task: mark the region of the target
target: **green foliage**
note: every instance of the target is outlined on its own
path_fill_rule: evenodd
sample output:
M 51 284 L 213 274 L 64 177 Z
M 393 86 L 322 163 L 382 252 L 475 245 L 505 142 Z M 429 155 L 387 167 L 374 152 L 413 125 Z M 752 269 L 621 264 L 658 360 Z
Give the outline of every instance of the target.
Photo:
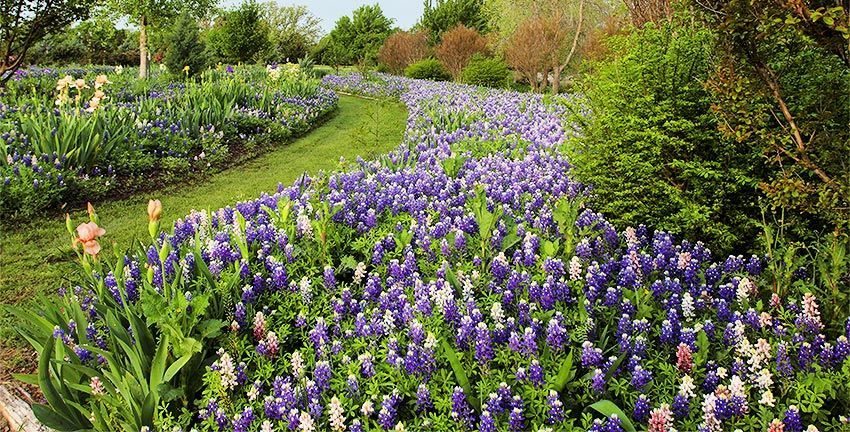
M 34 410 L 40 421 L 51 428 L 63 431 L 87 429 L 134 431 L 153 426 L 158 411 L 171 404 L 187 406 L 193 387 L 199 382 L 200 366 L 212 351 L 203 341 L 218 336 L 225 324 L 219 320 L 206 318 L 210 303 L 209 294 L 185 295 L 181 277 L 161 288 L 154 285 L 152 268 L 135 289 L 124 290 L 129 273 L 123 258 L 94 260 L 78 251 L 78 256 L 91 279 L 87 282 L 92 292 L 69 295 L 53 301 L 44 301 L 36 314 L 15 307 L 9 310 L 23 322 L 17 329 L 39 354 L 39 365 L 36 377 L 49 405 L 37 405 Z M 93 322 L 83 296 L 96 296 L 102 321 Z M 121 287 L 115 296 L 107 294 L 109 289 L 96 274 L 114 274 L 114 282 Z M 106 366 L 101 368 L 92 360 L 101 355 Z M 138 293 L 143 301 L 129 297 L 131 292 Z M 70 220 L 67 225 L 70 236 L 74 237 Z M 64 340 L 77 341 L 71 349 Z M 158 252 L 162 256 L 168 253 L 167 246 Z M 91 214 L 91 221 L 98 221 L 97 214 Z
M 485 33 L 488 29 L 488 20 L 484 12 L 484 2 L 480 0 L 437 0 L 436 6 L 432 0 L 425 0 L 423 16 L 417 25 L 427 30 L 431 44 L 435 45 L 439 43 L 444 32 L 461 24 L 474 29 L 481 33 Z
M 461 72 L 461 81 L 467 84 L 498 88 L 506 88 L 510 83 L 511 73 L 504 61 L 498 57 L 485 57 L 477 53 L 470 61 L 466 68 Z
M 256 63 L 269 48 L 269 34 L 267 25 L 263 20 L 263 12 L 259 4 L 252 0 L 247 0 L 236 9 L 224 12 L 218 18 L 215 26 L 210 35 L 212 52 L 217 61 L 233 63 Z
M 197 18 L 206 16 L 218 0 L 106 0 L 104 4 L 108 12 L 128 17 L 133 24 L 141 24 L 143 20 L 145 25 L 164 28 L 182 13 L 187 12 L 192 16 Z
M 51 34 L 58 33 L 74 22 L 88 18 L 95 3 L 95 0 L 66 0 L 44 1 L 18 0 L 0 0 L 0 88 L 10 79 L 18 68 L 23 65 L 28 51 L 34 43 Z
M 45 115 L 40 110 L 19 116 L 20 132 L 31 138 L 37 154 L 52 154 L 63 155 L 70 166 L 77 168 L 91 168 L 99 161 L 109 157 L 118 147 L 124 143 L 132 131 L 131 112 L 121 109 L 110 111 L 99 110 L 91 114 L 84 114 L 62 111 L 57 115 Z
M 437 60 L 433 58 L 429 58 L 418 61 L 412 64 L 405 69 L 405 76 L 410 78 L 431 80 L 436 81 L 447 81 L 451 79 L 451 76 L 442 64 Z
M 28 52 L 27 63 L 43 66 L 77 64 L 132 65 L 138 62 L 139 53 L 138 40 L 138 32 L 134 30 L 114 28 L 114 22 L 100 18 L 86 21 L 74 27 L 67 27 L 60 32 L 50 35 L 33 45 Z
M 263 54 L 267 63 L 292 61 L 309 55 L 311 51 L 318 41 L 321 30 L 320 25 L 320 19 L 313 15 L 307 7 L 302 5 L 285 6 L 279 5 L 275 2 L 268 2 L 263 5 L 263 18 L 268 28 L 268 42 L 267 52 Z
M 337 21 L 335 27 L 330 33 L 325 47 L 324 62 L 334 65 L 341 64 L 356 64 L 362 67 L 376 64 L 377 52 L 392 32 L 392 20 L 386 17 L 378 4 L 370 6 L 366 5 L 356 8 L 351 17 L 343 16 Z
M 164 59 L 164 63 L 167 67 L 169 71 L 175 74 L 186 76 L 193 76 L 203 71 L 206 67 L 206 58 L 203 45 L 200 40 L 198 26 L 194 18 L 191 17 L 187 11 L 180 15 L 168 39 L 169 46 Z M 184 69 L 188 66 L 188 70 Z
M 612 37 L 607 42 L 613 55 L 590 66 L 593 72 L 584 78 L 580 85 L 585 98 L 579 98 L 573 105 L 575 112 L 582 116 L 579 137 L 570 149 L 577 179 L 593 186 L 594 206 L 622 226 L 644 224 L 705 242 L 716 252 L 745 251 L 752 248 L 761 218 L 756 185 L 763 169 L 763 162 L 757 149 L 723 137 L 711 109 L 712 99 L 702 83 L 708 78 L 710 52 L 714 39 L 712 33 L 683 19 L 678 19 L 669 24 L 650 25 L 626 35 Z
M 786 224 L 770 225 L 764 226 L 763 241 L 768 262 L 765 269 L 774 292 L 783 297 L 792 296 L 800 296 L 809 291 L 824 300 L 821 306 L 821 311 L 827 323 L 839 323 L 850 315 L 850 238 L 847 234 L 831 233 L 820 238 L 804 242 L 796 240 L 789 233 L 793 227 Z M 826 330 L 840 334 L 842 330 L 841 325 Z
M 773 208 L 782 212 L 786 221 L 796 226 L 794 236 L 799 239 L 816 239 L 826 231 L 837 229 L 846 233 L 850 227 L 850 167 L 847 156 L 850 150 L 850 47 L 847 43 L 850 9 L 820 0 L 804 0 L 799 5 L 763 1 L 745 2 L 717 0 L 709 3 L 704 11 L 704 24 L 717 31 L 720 38 L 719 68 L 708 84 L 716 100 L 715 111 L 720 118 L 723 132 L 732 139 L 761 150 L 767 156 L 771 171 L 761 179 L 761 187 Z

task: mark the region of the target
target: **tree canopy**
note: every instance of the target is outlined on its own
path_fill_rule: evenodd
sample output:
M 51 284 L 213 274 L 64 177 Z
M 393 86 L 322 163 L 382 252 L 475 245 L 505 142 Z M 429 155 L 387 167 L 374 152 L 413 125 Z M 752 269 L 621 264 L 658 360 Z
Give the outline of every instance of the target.
M 216 18 L 215 23 L 208 36 L 208 44 L 215 60 L 229 62 L 256 62 L 269 46 L 269 32 L 263 17 L 263 12 L 260 5 L 252 0 L 243 3 L 235 9 L 223 12 Z
M 357 64 L 363 66 L 375 63 L 378 51 L 385 41 L 391 34 L 393 21 L 385 16 L 379 5 L 365 5 L 356 9 L 351 16 L 344 16 L 337 20 L 335 27 L 330 33 L 328 43 L 326 56 L 330 54 L 337 63 Z
M 275 61 L 282 61 L 286 59 L 294 60 L 305 57 L 317 43 L 321 31 L 320 26 L 321 20 L 310 12 L 305 5 L 283 6 L 279 5 L 272 0 L 262 5 L 263 17 L 268 27 L 269 49 L 268 60 Z
M 425 0 L 424 11 L 419 26 L 428 31 L 430 39 L 432 44 L 439 43 L 444 32 L 461 25 L 472 29 L 484 34 L 488 29 L 488 19 L 484 11 L 484 0 L 437 0 L 436 4 L 431 0 Z
M 23 62 L 30 47 L 36 42 L 50 34 L 58 32 L 73 22 L 87 18 L 90 14 L 95 0 L 0 0 L 0 86 L 8 81 Z

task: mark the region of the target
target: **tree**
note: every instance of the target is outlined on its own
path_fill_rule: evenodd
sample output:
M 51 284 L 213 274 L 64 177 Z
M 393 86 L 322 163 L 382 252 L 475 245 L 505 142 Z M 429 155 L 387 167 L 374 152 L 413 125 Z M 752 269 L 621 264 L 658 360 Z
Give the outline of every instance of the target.
M 75 29 L 78 37 L 87 50 L 86 57 L 89 62 L 94 63 L 104 64 L 107 57 L 112 48 L 116 47 L 119 44 L 117 38 L 119 34 L 112 21 L 105 17 L 99 17 L 81 22 Z
M 320 26 L 321 20 L 311 13 L 307 7 L 302 5 L 292 6 L 279 6 L 276 2 L 270 1 L 262 5 L 263 18 L 268 27 L 269 33 L 269 60 L 278 61 L 285 59 L 299 59 L 308 55 L 317 42 L 321 31 Z
M 583 26 L 585 14 L 585 7 L 587 0 L 579 0 L 579 6 L 577 20 L 574 26 L 570 25 L 570 20 L 559 12 L 555 13 L 550 19 L 551 23 L 547 26 L 548 36 L 548 40 L 552 45 L 552 51 L 550 59 L 550 67 L 552 71 L 552 94 L 558 94 L 560 90 L 561 75 L 564 69 L 570 64 L 576 53 L 579 41 L 582 35 L 585 30 Z
M 216 20 L 211 37 L 212 51 L 222 60 L 230 62 L 253 62 L 257 60 L 260 54 L 268 49 L 269 43 L 269 34 L 266 24 L 263 20 L 260 5 L 253 0 L 244 1 L 237 9 L 223 12 Z
M 392 20 L 385 16 L 378 4 L 369 6 L 365 5 L 358 8 L 353 12 L 352 17 L 344 16 L 337 21 L 335 27 L 330 33 L 330 40 L 327 49 L 331 50 L 336 61 L 340 63 L 353 63 L 362 68 L 375 63 L 377 55 L 379 49 L 392 32 Z
M 670 0 L 623 0 L 626 6 L 633 25 L 638 28 L 649 22 L 660 22 L 663 20 L 669 20 L 672 16 L 673 12 Z
M 440 44 L 436 47 L 435 51 L 437 57 L 446 68 L 455 80 L 459 79 L 461 72 L 467 65 L 474 54 L 479 53 L 484 53 L 487 48 L 487 40 L 475 30 L 467 27 L 462 24 L 444 33 Z
M 194 18 L 187 12 L 183 12 L 176 22 L 168 38 L 168 49 L 164 58 L 164 62 L 170 72 L 174 74 L 178 74 L 186 76 L 192 76 L 202 71 L 206 66 L 206 61 L 204 53 L 204 47 L 200 40 L 198 25 Z M 184 69 L 187 65 L 189 69 Z
M 794 210 L 813 227 L 820 229 L 829 223 L 837 229 L 850 229 L 850 168 L 847 156 L 850 151 L 850 52 L 850 27 L 850 3 L 827 0 L 800 0 L 791 2 L 724 0 L 708 0 L 701 2 L 706 24 L 719 35 L 719 67 L 708 84 L 717 96 L 716 111 L 722 118 L 725 132 L 736 139 L 761 148 L 777 170 L 773 177 L 762 182 L 761 187 L 775 207 Z
M 27 53 L 34 43 L 53 33 L 61 32 L 68 25 L 78 20 L 85 19 L 90 15 L 94 0 L 0 0 L 0 86 L 3 86 L 23 63 Z
M 166 26 L 168 22 L 176 17 L 184 10 L 196 17 L 204 17 L 217 2 L 217 0 L 109 0 L 109 9 L 118 14 L 127 16 L 132 23 L 138 25 L 139 31 L 139 78 L 146 78 L 148 74 L 148 31 L 150 26 Z
M 397 74 L 402 74 L 407 66 L 428 56 L 429 52 L 428 41 L 427 35 L 423 32 L 411 32 L 399 31 L 391 35 L 380 49 L 378 54 L 378 58 L 381 64 L 386 65 L 390 72 Z
M 549 34 L 545 36 L 551 45 L 549 69 L 553 79 L 552 92 L 559 92 L 562 73 L 581 53 L 585 45 L 591 40 L 590 35 L 594 29 L 599 29 L 610 15 L 610 4 L 604 0 L 487 0 L 485 7 L 486 13 L 490 20 L 490 25 L 498 34 L 496 45 L 503 47 L 522 24 L 531 19 L 541 19 Z
M 546 80 L 553 55 L 552 44 L 545 40 L 544 35 L 550 34 L 547 28 L 550 24 L 546 20 L 539 18 L 529 18 L 520 25 L 508 40 L 504 52 L 507 63 L 528 81 L 532 91 L 537 92 L 545 88 Z
M 488 20 L 484 12 L 484 0 L 438 0 L 435 6 L 433 0 L 425 0 L 423 14 L 419 26 L 428 31 L 430 42 L 434 45 L 438 44 L 445 32 L 461 24 L 484 34 L 488 29 Z

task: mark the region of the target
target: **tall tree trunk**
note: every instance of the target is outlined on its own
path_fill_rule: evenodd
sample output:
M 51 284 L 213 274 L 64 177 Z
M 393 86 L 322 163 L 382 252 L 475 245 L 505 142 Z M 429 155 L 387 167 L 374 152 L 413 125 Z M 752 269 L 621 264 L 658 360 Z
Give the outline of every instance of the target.
M 139 79 L 145 79 L 148 75 L 147 34 L 146 30 L 147 24 L 147 18 L 143 14 L 140 20 L 139 37 L 140 58 Z
M 586 0 L 580 0 L 577 25 L 570 50 L 564 61 L 559 65 L 555 65 L 554 69 L 555 71 L 554 75 L 555 81 L 553 84 L 553 94 L 557 94 L 559 92 L 560 84 L 560 77 L 561 71 L 567 67 L 573 58 L 577 48 L 578 41 L 582 31 L 584 16 L 584 9 Z

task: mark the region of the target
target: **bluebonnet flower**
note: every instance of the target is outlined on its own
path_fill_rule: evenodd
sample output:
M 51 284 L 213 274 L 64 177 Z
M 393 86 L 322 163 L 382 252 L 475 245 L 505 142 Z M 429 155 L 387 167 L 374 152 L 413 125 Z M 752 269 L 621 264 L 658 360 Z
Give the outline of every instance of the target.
M 672 406 L 672 410 L 675 417 L 680 419 L 687 418 L 690 412 L 690 402 L 688 397 L 682 394 L 677 394 L 674 398 Z
M 644 369 L 639 365 L 634 368 L 631 381 L 631 384 L 635 389 L 640 390 L 644 388 L 652 379 L 652 375 L 650 371 Z
M 493 359 L 494 354 L 491 342 L 490 332 L 485 323 L 479 322 L 475 330 L 475 352 L 474 356 L 478 363 L 483 365 Z
M 786 432 L 803 432 L 803 426 L 801 417 L 799 409 L 795 406 L 790 406 L 785 412 L 783 421 L 785 428 Z
M 552 425 L 557 424 L 563 421 L 565 417 L 565 413 L 564 411 L 563 404 L 560 400 L 558 393 L 552 390 L 547 397 L 547 403 L 549 408 L 548 412 L 547 423 Z
M 636 421 L 640 422 L 644 422 L 648 419 L 651 410 L 651 406 L 648 398 L 643 394 L 641 394 L 636 401 L 633 412 L 633 417 Z
M 428 388 L 425 384 L 420 384 L 417 388 L 416 397 L 416 410 L 419 412 L 425 412 L 433 409 L 433 404 L 431 398 L 430 390 Z
M 591 377 L 591 383 L 590 387 L 596 394 L 600 394 L 604 392 L 605 386 L 605 375 L 602 370 L 597 368 L 594 371 Z
M 457 422 L 462 425 L 467 429 L 472 429 L 474 424 L 473 411 L 466 398 L 466 395 L 461 387 L 456 386 L 453 391 L 451 400 L 452 402 L 451 417 Z

